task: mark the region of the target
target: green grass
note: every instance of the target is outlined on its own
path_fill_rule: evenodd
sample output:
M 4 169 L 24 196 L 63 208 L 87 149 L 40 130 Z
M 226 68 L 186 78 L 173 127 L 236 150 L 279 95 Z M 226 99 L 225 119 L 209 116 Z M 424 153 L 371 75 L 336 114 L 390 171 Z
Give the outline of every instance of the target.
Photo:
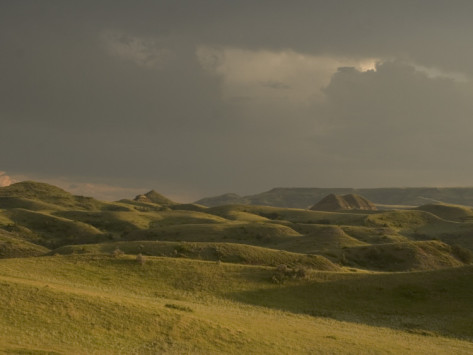
M 275 246 L 285 241 L 300 237 L 302 236 L 292 229 L 283 225 L 273 224 L 251 223 L 217 223 L 205 224 L 202 223 L 198 224 L 179 224 L 159 226 L 152 229 L 132 232 L 126 237 L 130 240 L 151 240 L 174 241 L 205 242 L 225 242 L 244 243 L 252 245 L 267 246 Z
M 51 247 L 55 247 L 66 244 L 71 244 L 79 242 L 88 242 L 90 243 L 103 241 L 108 238 L 101 231 L 90 225 L 85 223 L 51 215 L 46 213 L 24 210 L 26 209 L 12 209 L 5 214 L 17 225 L 27 228 L 40 238 L 36 241 L 45 246 Z
M 341 226 L 342 230 L 347 234 L 356 239 L 365 243 L 372 244 L 379 244 L 401 242 L 405 242 L 409 240 L 409 238 L 398 233 L 395 229 L 388 227 L 378 227 L 354 226 Z
M 40 200 L 31 199 L 19 197 L 14 197 L 0 197 L 0 208 L 6 209 L 19 208 L 26 209 L 34 211 L 53 210 L 61 209 L 61 207 L 56 205 L 40 201 Z
M 145 229 L 149 228 L 151 222 L 160 218 L 159 216 L 153 213 L 118 211 L 78 211 L 70 210 L 68 211 L 63 211 L 55 212 L 54 215 L 75 221 L 79 221 L 90 225 L 103 232 L 109 232 L 122 234 L 138 229 Z
M 115 203 L 102 202 L 90 197 L 78 196 L 73 195 L 53 185 L 31 181 L 24 181 L 4 187 L 0 187 L 0 207 L 4 204 L 10 204 L 9 208 L 23 208 L 37 210 L 77 209 L 86 210 L 129 210 L 125 206 Z
M 133 242 L 127 241 L 125 242 L 117 242 L 111 243 L 67 246 L 56 249 L 51 252 L 53 254 L 104 254 L 113 255 L 117 249 L 126 254 L 137 254 L 183 258 L 257 265 L 276 266 L 283 264 L 292 267 L 304 266 L 320 270 L 326 270 L 335 271 L 341 269 L 337 266 L 322 256 L 296 253 L 241 244 L 231 243 L 185 242 L 171 242 L 141 241 Z M 116 254 L 120 255 L 118 251 Z
M 417 208 L 419 210 L 429 212 L 443 219 L 456 221 L 463 222 L 473 222 L 473 209 L 470 207 L 457 205 L 441 204 L 430 204 L 428 205 L 424 205 Z
M 125 200 L 109 203 L 72 195 L 51 185 L 26 182 L 0 189 L 0 353 L 88 353 L 152 354 L 157 353 L 354 353 L 473 354 L 473 266 L 464 265 L 473 261 L 473 236 L 472 209 L 463 206 L 429 205 L 414 210 L 330 212 L 263 206 L 233 205 L 208 208 L 193 204 L 175 204 L 156 193 L 150 193 L 151 199 L 140 201 Z
M 13 234 L 0 230 L 0 258 L 12 258 L 27 257 L 38 256 L 43 255 L 49 252 L 50 250 L 44 247 L 29 242 L 24 240 L 20 239 Z
M 439 241 L 412 241 L 410 242 L 394 243 L 345 248 L 341 253 L 344 264 L 353 266 L 366 268 L 372 270 L 397 271 L 430 270 L 443 268 L 463 266 L 464 262 L 457 257 L 452 247 Z
M 467 354 L 473 351 L 472 337 L 471 268 L 424 273 L 387 274 L 315 272 L 303 279 L 289 281 L 281 286 L 270 281 L 275 268 L 249 266 L 182 259 L 149 257 L 144 265 L 138 264 L 132 257 L 80 256 L 75 255 L 22 259 L 0 259 L 0 352 L 54 351 L 60 353 L 275 353 L 346 353 L 363 354 L 369 351 L 375 353 L 452 353 Z
M 425 332 L 432 335 L 445 335 L 473 340 L 473 304 L 470 299 L 473 289 L 471 282 L 473 267 L 446 269 L 436 271 L 380 274 L 370 273 L 363 274 L 359 273 L 348 276 L 343 279 L 343 274 L 320 274 L 320 281 L 315 281 L 290 285 L 281 288 L 236 292 L 233 298 L 256 305 L 263 305 L 297 313 L 312 314 L 342 320 L 419 332 Z

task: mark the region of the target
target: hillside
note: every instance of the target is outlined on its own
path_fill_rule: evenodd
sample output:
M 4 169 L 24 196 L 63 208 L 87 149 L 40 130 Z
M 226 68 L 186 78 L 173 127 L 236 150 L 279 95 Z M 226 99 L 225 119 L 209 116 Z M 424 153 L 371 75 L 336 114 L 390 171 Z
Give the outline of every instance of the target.
M 50 250 L 44 247 L 24 240 L 17 237 L 15 234 L 9 233 L 3 230 L 0 230 L 0 258 L 10 258 L 29 257 L 45 255 Z
M 246 204 L 293 208 L 308 208 L 324 197 L 330 194 L 357 194 L 363 196 L 375 204 L 380 205 L 413 207 L 423 205 L 429 203 L 436 203 L 440 202 L 460 205 L 473 206 L 473 188 L 469 187 L 461 188 L 421 188 L 365 188 L 361 189 L 349 188 L 275 188 L 263 193 L 241 197 L 233 194 L 226 194 L 215 197 L 208 197 L 195 202 L 210 207 L 228 204 Z
M 342 202 L 335 197 L 336 209 L 343 203 L 342 208 L 356 208 L 356 210 L 344 210 L 332 212 L 247 205 L 236 205 L 207 208 L 194 204 L 176 204 L 154 191 L 148 192 L 149 201 L 137 201 L 125 200 L 114 203 L 106 203 L 88 198 L 75 196 L 49 185 L 25 181 L 0 190 L 1 194 L 11 202 L 5 203 L 0 211 L 0 230 L 14 233 L 23 240 L 49 248 L 56 248 L 71 244 L 99 243 L 123 241 L 144 241 L 235 243 L 305 254 L 312 253 L 323 255 L 330 253 L 340 255 L 336 251 L 342 248 L 421 240 L 438 239 L 450 244 L 473 249 L 473 240 L 469 237 L 473 230 L 473 224 L 460 220 L 466 218 L 470 210 L 466 207 L 454 207 L 442 206 L 441 213 L 427 206 L 414 210 L 403 210 L 387 212 L 362 209 L 374 207 L 362 197 L 349 195 L 344 197 Z M 450 211 L 448 217 L 445 211 L 446 207 Z
M 340 353 L 363 354 L 369 349 L 376 353 L 385 353 L 386 349 L 397 353 L 410 354 L 444 353 L 467 354 L 473 351 L 471 320 L 473 309 L 470 301 L 472 268 L 425 273 L 397 274 L 365 274 L 318 272 L 280 284 L 271 281 L 275 268 L 269 268 L 178 259 L 149 257 L 143 266 L 130 256 L 117 258 L 90 256 L 56 256 L 41 258 L 0 260 L 0 351 L 18 353 L 75 353 L 79 350 L 86 353 L 204 353 Z
M 464 222 L 473 222 L 473 208 L 465 206 L 456 205 L 448 204 L 429 204 L 420 206 L 416 209 L 423 211 L 429 212 L 435 215 L 444 219 L 455 221 Z
M 463 265 L 461 258 L 456 253 L 455 249 L 444 243 L 437 241 L 417 241 L 415 242 L 405 242 L 352 247 L 346 248 L 342 252 L 344 264 L 353 266 L 385 271 L 402 271 L 425 270 L 432 270 L 436 269 L 458 267 Z
M 472 209 L 466 206 L 430 204 L 414 209 L 375 211 L 367 200 L 354 196 L 335 199 L 340 211 L 326 211 L 241 204 L 210 207 L 194 204 L 177 204 L 153 190 L 142 198 L 108 202 L 72 195 L 51 185 L 28 182 L 0 190 L 0 353 L 9 353 L 297 353 L 384 353 L 387 349 L 396 353 L 471 353 L 473 349 L 472 317 L 473 236 Z
M 61 254 L 65 255 L 74 254 L 101 254 L 112 255 L 129 254 L 136 255 L 141 253 L 148 256 L 161 256 L 177 258 L 182 258 L 233 263 L 266 266 L 276 266 L 284 264 L 289 267 L 306 267 L 317 270 L 332 271 L 339 271 L 341 268 L 324 257 L 317 255 L 309 255 L 289 252 L 235 243 L 188 242 L 132 241 L 99 244 L 79 245 L 72 245 L 61 247 L 52 251 L 51 254 Z
M 175 205 L 176 203 L 159 193 L 154 190 L 152 190 L 144 194 L 140 195 L 139 195 L 134 198 L 134 201 L 150 203 L 152 203 L 165 206 L 170 205 Z
M 31 181 L 23 181 L 4 187 L 0 187 L 0 208 L 23 208 L 37 210 L 50 210 L 66 208 L 67 209 L 74 208 L 84 210 L 104 210 L 108 209 L 113 210 L 125 210 L 127 208 L 110 203 L 99 201 L 91 197 L 77 196 L 71 194 L 53 185 Z

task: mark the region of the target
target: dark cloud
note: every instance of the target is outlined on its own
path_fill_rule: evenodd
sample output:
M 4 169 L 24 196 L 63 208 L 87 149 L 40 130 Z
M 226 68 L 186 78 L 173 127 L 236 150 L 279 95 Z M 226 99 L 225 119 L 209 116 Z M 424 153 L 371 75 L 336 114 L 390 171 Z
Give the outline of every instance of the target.
M 459 172 L 458 179 L 466 182 L 472 171 L 464 166 L 466 152 L 473 148 L 471 118 L 473 114 L 473 91 L 470 83 L 458 82 L 448 78 L 433 78 L 409 65 L 396 62 L 379 63 L 374 71 L 361 72 L 353 68 L 341 68 L 333 77 L 325 92 L 327 99 L 323 105 L 317 108 L 329 131 L 316 138 L 318 149 L 330 156 L 334 155 L 344 159 L 350 165 L 354 165 L 369 171 L 375 170 L 384 171 L 394 168 L 416 175 L 418 171 L 427 170 L 436 174 L 424 182 L 432 183 L 446 177 L 453 168 Z M 385 181 L 389 181 L 389 176 L 385 176 Z
M 473 47 L 468 45 L 472 31 L 473 2 L 469 1 L 297 1 L 247 1 L 229 2 L 204 0 L 199 2 L 153 1 L 4 1 L 0 6 L 0 65 L 2 76 L 0 83 L 0 169 L 7 172 L 35 176 L 63 176 L 84 181 L 116 181 L 134 187 L 142 185 L 170 191 L 185 190 L 196 197 L 230 190 L 245 193 L 277 186 L 323 185 L 368 186 L 396 185 L 395 175 L 405 177 L 403 184 L 421 185 L 439 182 L 466 184 L 473 170 L 466 168 L 455 178 L 450 172 L 461 167 L 471 149 L 471 85 L 468 80 L 473 72 Z M 363 71 L 359 67 L 336 70 L 336 66 L 372 60 L 380 61 L 375 71 Z M 202 47 L 211 49 L 204 62 L 198 51 Z

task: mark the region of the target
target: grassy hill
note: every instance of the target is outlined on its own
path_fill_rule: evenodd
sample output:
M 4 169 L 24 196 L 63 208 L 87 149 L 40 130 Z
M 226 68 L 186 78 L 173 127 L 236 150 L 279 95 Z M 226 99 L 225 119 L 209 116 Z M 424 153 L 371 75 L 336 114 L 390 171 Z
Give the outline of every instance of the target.
M 84 210 L 121 210 L 126 208 L 116 204 L 102 202 L 90 197 L 78 196 L 73 195 L 53 185 L 31 181 L 23 181 L 4 187 L 0 187 L 0 208 L 28 208 L 28 204 L 37 210 L 48 209 L 73 208 Z
M 423 211 L 429 212 L 443 219 L 461 222 L 473 222 L 473 208 L 465 206 L 446 204 L 429 204 L 418 207 L 417 209 Z
M 38 256 L 45 255 L 50 250 L 44 247 L 21 239 L 17 237 L 13 234 L 2 230 L 0 230 L 0 258 L 12 258 L 27 257 Z
M 444 243 L 437 241 L 417 241 L 415 242 L 408 242 L 383 244 L 345 248 L 342 253 L 343 260 L 345 264 L 354 266 L 387 271 L 431 270 L 436 269 L 463 266 L 463 262 L 456 253 L 454 248 Z
M 244 204 L 207 207 L 196 204 L 178 204 L 153 191 L 145 198 L 106 202 L 73 195 L 47 184 L 24 182 L 0 189 L 0 353 L 268 353 L 423 353 L 469 354 L 473 352 L 473 285 L 473 210 L 465 205 L 429 204 L 413 209 L 382 211 L 343 210 L 334 212 Z
M 276 269 L 272 268 L 178 259 L 149 257 L 144 265 L 137 263 L 133 256 L 117 258 L 85 255 L 22 259 L 0 259 L 0 351 L 7 353 L 93 353 L 340 353 L 363 354 L 368 350 L 377 354 L 390 352 L 408 354 L 444 353 L 467 354 L 473 351 L 471 287 L 472 268 L 425 273 L 375 274 L 316 272 L 301 279 L 291 279 L 282 284 L 274 283 L 271 278 Z
M 52 251 L 51 254 L 104 254 L 118 256 L 122 253 L 135 255 L 140 254 L 150 256 L 163 256 L 177 258 L 184 258 L 213 261 L 247 264 L 253 265 L 272 266 L 285 265 L 289 267 L 305 267 L 319 270 L 334 271 L 340 270 L 341 268 L 322 256 L 288 252 L 236 243 L 181 242 L 137 241 L 138 242 L 125 241 L 127 242 L 118 242 L 98 244 L 78 245 L 73 245 L 61 247 Z
M 162 206 L 175 205 L 176 203 L 159 193 L 154 190 L 152 190 L 144 194 L 136 196 L 134 200 L 135 201 L 149 203 L 157 204 Z

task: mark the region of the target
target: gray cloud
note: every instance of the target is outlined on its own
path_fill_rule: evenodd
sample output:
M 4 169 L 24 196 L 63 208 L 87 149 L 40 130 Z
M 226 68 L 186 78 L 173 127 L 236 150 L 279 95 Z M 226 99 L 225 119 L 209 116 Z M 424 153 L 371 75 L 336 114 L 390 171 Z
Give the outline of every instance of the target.
M 290 85 L 283 83 L 285 82 L 273 81 L 267 81 L 261 83 L 261 86 L 277 90 L 285 90 L 290 89 Z
M 354 166 L 371 171 L 388 171 L 394 168 L 409 174 L 410 180 L 414 176 L 422 176 L 419 180 L 429 184 L 439 183 L 450 180 L 452 169 L 458 173 L 455 182 L 466 184 L 472 171 L 464 165 L 467 152 L 473 148 L 473 143 L 470 138 L 472 131 L 473 100 L 471 83 L 458 82 L 447 78 L 430 78 L 424 73 L 418 71 L 412 66 L 396 62 L 386 62 L 377 65 L 376 71 L 361 72 L 353 68 L 341 68 L 332 78 L 331 82 L 324 91 L 327 98 L 326 103 L 316 108 L 328 130 L 314 138 L 319 150 L 332 157 L 337 156 L 349 166 Z M 387 173 L 383 181 L 396 186 L 396 179 L 391 179 Z M 428 177 L 421 174 L 427 173 L 432 174 Z
M 0 125 L 0 169 L 10 175 L 17 175 L 103 184 L 156 188 L 170 194 L 196 197 L 230 191 L 248 193 L 277 186 L 367 186 L 445 184 L 468 184 L 473 170 L 464 166 L 471 148 L 471 75 L 473 71 L 473 47 L 467 45 L 472 29 L 473 4 L 469 1 L 298 1 L 249 1 L 227 2 L 206 0 L 197 2 L 153 1 L 41 1 L 2 2 L 0 6 Z M 375 60 L 379 62 L 376 71 L 370 71 Z M 341 66 L 356 67 L 337 70 Z

